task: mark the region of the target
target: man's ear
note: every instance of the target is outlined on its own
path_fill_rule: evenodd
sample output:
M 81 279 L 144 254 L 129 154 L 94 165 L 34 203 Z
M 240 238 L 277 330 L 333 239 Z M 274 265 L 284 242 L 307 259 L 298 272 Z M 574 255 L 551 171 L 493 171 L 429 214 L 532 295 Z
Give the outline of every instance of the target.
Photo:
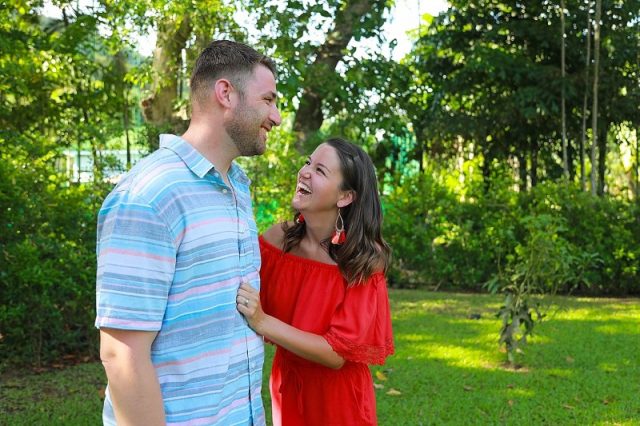
M 345 207 L 349 205 L 356 199 L 356 195 L 355 191 L 351 190 L 347 190 L 349 191 L 343 191 L 340 196 L 337 202 L 337 207 L 341 208 Z
M 231 95 L 235 89 L 229 80 L 225 79 L 218 79 L 215 83 L 214 88 L 214 92 L 213 94 L 218 103 L 227 108 L 231 108 L 232 104 Z

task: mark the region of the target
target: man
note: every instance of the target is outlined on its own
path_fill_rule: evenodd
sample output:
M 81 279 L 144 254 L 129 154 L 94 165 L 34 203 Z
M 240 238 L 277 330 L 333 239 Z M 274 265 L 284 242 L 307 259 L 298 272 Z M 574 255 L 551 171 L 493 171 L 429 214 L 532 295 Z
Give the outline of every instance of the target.
M 97 326 L 100 330 L 100 354 L 108 380 L 103 416 L 104 424 L 148 426 L 170 424 L 264 425 L 265 417 L 260 394 L 263 357 L 262 340 L 246 324 L 237 310 L 236 292 L 242 281 L 259 288 L 260 257 L 247 176 L 233 161 L 236 157 L 263 154 L 268 131 L 282 122 L 276 103 L 275 66 L 271 60 L 245 45 L 229 41 L 213 41 L 197 59 L 191 78 L 192 121 L 184 136 L 161 135 L 161 147 L 133 168 L 105 200 L 98 218 Z

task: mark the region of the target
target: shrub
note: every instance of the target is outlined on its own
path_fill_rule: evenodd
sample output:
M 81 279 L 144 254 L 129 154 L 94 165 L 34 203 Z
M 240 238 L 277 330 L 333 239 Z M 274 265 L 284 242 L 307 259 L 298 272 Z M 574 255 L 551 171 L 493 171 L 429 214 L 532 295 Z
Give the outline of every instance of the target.
M 509 362 L 514 364 L 516 352 L 526 343 L 528 336 L 532 334 L 535 324 L 545 316 L 539 296 L 552 295 L 557 293 L 559 289 L 568 287 L 570 292 L 572 287 L 582 283 L 584 266 L 582 257 L 575 255 L 576 249 L 561 234 L 566 231 L 563 218 L 553 215 L 542 214 L 523 217 L 522 222 L 526 229 L 526 236 L 523 244 L 516 245 L 515 252 L 507 257 L 506 271 L 497 273 L 486 285 L 491 292 L 502 292 L 505 296 L 504 302 L 497 315 L 502 321 L 499 342 L 505 345 Z
M 569 283 L 580 293 L 594 295 L 624 295 L 640 293 L 640 272 L 637 265 L 640 252 L 640 234 L 639 211 L 637 205 L 610 197 L 594 197 L 587 193 L 581 191 L 576 186 L 547 182 L 536 187 L 519 198 L 523 209 L 533 216 L 547 214 L 558 218 L 564 222 L 560 235 L 572 245 L 572 255 L 577 259 L 576 264 L 580 269 L 580 282 Z
M 97 187 L 69 185 L 65 176 L 58 175 L 53 168 L 51 158 L 29 159 L 17 150 L 11 154 L 3 153 L 0 165 L 0 226 L 3 230 L 0 237 L 0 262 L 3 266 L 0 273 L 0 361 L 38 365 L 68 353 L 94 353 L 97 335 L 92 326 L 95 314 L 95 213 L 105 191 Z
M 572 185 L 548 182 L 539 185 L 525 193 L 514 192 L 509 178 L 495 178 L 488 192 L 472 182 L 463 197 L 447 187 L 439 173 L 433 172 L 422 176 L 397 179 L 401 183 L 383 198 L 385 209 L 385 235 L 394 249 L 394 260 L 390 274 L 390 280 L 394 286 L 439 288 L 453 290 L 483 290 L 483 285 L 503 273 L 519 256 L 517 251 L 529 246 L 534 235 L 531 230 L 532 222 L 552 222 L 559 226 L 555 230 L 558 242 L 566 242 L 565 255 L 574 270 L 568 281 L 562 283 L 558 290 L 561 294 L 573 291 L 591 295 L 621 295 L 640 294 L 640 210 L 637 205 L 610 197 L 594 197 Z

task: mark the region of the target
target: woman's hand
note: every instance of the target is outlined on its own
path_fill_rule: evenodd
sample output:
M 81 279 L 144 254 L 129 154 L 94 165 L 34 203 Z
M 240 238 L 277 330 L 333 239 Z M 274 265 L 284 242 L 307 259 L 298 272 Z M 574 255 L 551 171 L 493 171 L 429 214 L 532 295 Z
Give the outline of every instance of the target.
M 298 329 L 272 316 L 266 314 L 262 309 L 260 301 L 259 292 L 247 283 L 242 283 L 238 290 L 236 300 L 238 310 L 247 320 L 250 327 L 257 333 L 269 341 L 286 349 L 301 357 L 334 369 L 340 369 L 346 361 L 335 352 L 324 337 L 316 334 Z
M 258 334 L 263 335 L 263 331 L 259 328 L 266 315 L 262 309 L 261 305 L 259 292 L 252 287 L 249 283 L 244 282 L 239 287 L 236 299 L 237 307 L 238 311 L 246 318 L 251 328 Z

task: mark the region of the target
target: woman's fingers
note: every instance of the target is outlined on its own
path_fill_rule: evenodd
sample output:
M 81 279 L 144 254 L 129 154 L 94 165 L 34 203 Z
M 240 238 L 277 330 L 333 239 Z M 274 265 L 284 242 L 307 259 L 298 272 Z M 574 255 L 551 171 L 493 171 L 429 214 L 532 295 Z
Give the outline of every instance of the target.
M 238 294 L 236 298 L 236 302 L 239 306 L 243 306 L 248 307 L 251 305 L 251 298 L 245 295 Z
M 241 291 L 246 292 L 250 294 L 255 294 L 255 295 L 259 294 L 258 290 L 254 289 L 249 283 L 245 282 L 243 282 L 239 287 L 239 292 Z

